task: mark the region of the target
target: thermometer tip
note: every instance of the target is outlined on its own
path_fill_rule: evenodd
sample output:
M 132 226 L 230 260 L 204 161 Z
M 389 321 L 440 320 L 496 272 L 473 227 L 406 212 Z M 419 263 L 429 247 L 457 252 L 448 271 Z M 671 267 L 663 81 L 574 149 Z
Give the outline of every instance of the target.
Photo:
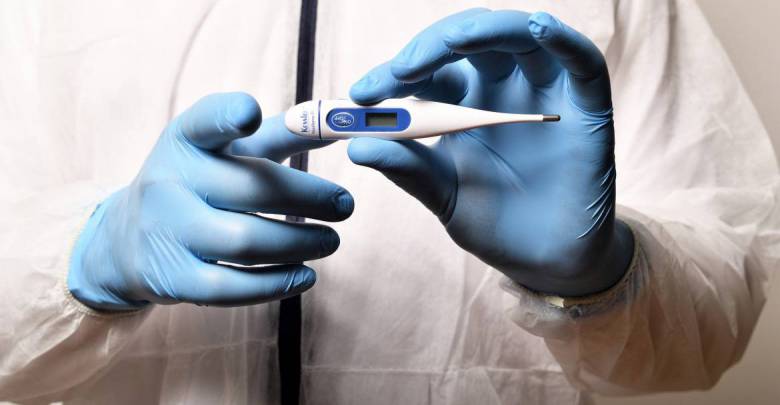
M 543 115 L 543 122 L 553 122 L 560 121 L 560 116 L 558 115 Z

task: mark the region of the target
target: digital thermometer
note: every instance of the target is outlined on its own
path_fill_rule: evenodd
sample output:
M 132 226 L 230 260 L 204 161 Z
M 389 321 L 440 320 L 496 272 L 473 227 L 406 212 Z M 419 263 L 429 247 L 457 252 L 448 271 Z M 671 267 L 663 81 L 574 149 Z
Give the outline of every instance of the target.
M 409 99 L 389 99 L 370 106 L 362 106 L 347 100 L 312 100 L 297 105 L 289 109 L 284 117 L 287 129 L 300 136 L 325 140 L 345 139 L 355 137 L 372 137 L 390 139 L 409 139 L 430 137 L 490 125 L 513 123 L 531 123 L 561 120 L 558 115 L 500 113 L 441 103 L 407 98 Z

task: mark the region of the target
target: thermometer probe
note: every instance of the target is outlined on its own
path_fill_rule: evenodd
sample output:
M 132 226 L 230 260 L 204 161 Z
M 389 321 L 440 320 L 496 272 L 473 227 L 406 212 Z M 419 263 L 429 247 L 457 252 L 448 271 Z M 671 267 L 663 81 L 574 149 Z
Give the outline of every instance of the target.
M 376 104 L 368 106 L 359 105 L 347 100 L 312 100 L 297 105 L 289 109 L 285 116 L 285 126 L 292 132 L 300 136 L 325 140 L 345 139 L 355 137 L 370 137 L 390 139 L 409 139 L 430 137 L 490 125 L 513 123 L 530 123 L 560 121 L 559 115 L 498 113 L 449 104 L 406 98 L 408 99 L 388 99 Z

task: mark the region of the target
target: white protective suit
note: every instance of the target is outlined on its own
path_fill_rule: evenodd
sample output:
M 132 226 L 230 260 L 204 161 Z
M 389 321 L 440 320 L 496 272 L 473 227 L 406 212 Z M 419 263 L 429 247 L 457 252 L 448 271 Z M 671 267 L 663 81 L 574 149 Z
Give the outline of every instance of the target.
M 433 215 L 377 172 L 350 163 L 344 141 L 310 154 L 310 171 L 345 186 L 357 198 L 354 216 L 337 225 L 342 246 L 333 256 L 310 264 L 318 271 L 318 284 L 303 296 L 302 401 L 308 404 L 571 404 L 587 402 L 587 391 L 617 394 L 708 388 L 743 354 L 765 299 L 771 271 L 780 264 L 778 170 L 769 139 L 727 58 L 693 0 L 452 1 L 369 1 L 323 0 L 318 4 L 314 98 L 345 97 L 351 83 L 373 66 L 392 57 L 416 33 L 443 16 L 473 6 L 549 11 L 593 39 L 607 56 L 614 90 L 619 216 L 632 227 L 637 241 L 632 266 L 622 282 L 603 294 L 572 301 L 543 297 L 502 281 L 501 275 L 455 245 Z M 127 315 L 100 315 L 71 298 L 64 282 L 72 242 L 97 202 L 132 179 L 167 121 L 203 95 L 220 91 L 246 91 L 256 96 L 268 118 L 294 103 L 299 1 L 128 1 L 38 2 L 18 0 L 0 2 L 0 336 L 0 400 L 35 403 L 63 400 L 68 403 L 278 403 L 279 392 L 277 346 L 278 303 L 231 309 L 199 307 L 193 305 L 155 306 Z

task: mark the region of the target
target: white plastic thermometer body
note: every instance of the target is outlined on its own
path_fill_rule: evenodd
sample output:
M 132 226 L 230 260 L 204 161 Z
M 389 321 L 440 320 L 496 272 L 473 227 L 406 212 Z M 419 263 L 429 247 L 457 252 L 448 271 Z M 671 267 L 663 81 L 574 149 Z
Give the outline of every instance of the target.
M 297 105 L 289 109 L 284 117 L 287 129 L 300 136 L 325 140 L 345 139 L 355 137 L 372 137 L 390 139 L 408 139 L 430 137 L 484 126 L 511 123 L 525 123 L 555 121 L 560 119 L 558 115 L 500 113 L 469 108 L 450 104 L 412 99 L 388 99 L 376 104 L 368 106 L 359 105 L 347 100 L 312 100 Z

